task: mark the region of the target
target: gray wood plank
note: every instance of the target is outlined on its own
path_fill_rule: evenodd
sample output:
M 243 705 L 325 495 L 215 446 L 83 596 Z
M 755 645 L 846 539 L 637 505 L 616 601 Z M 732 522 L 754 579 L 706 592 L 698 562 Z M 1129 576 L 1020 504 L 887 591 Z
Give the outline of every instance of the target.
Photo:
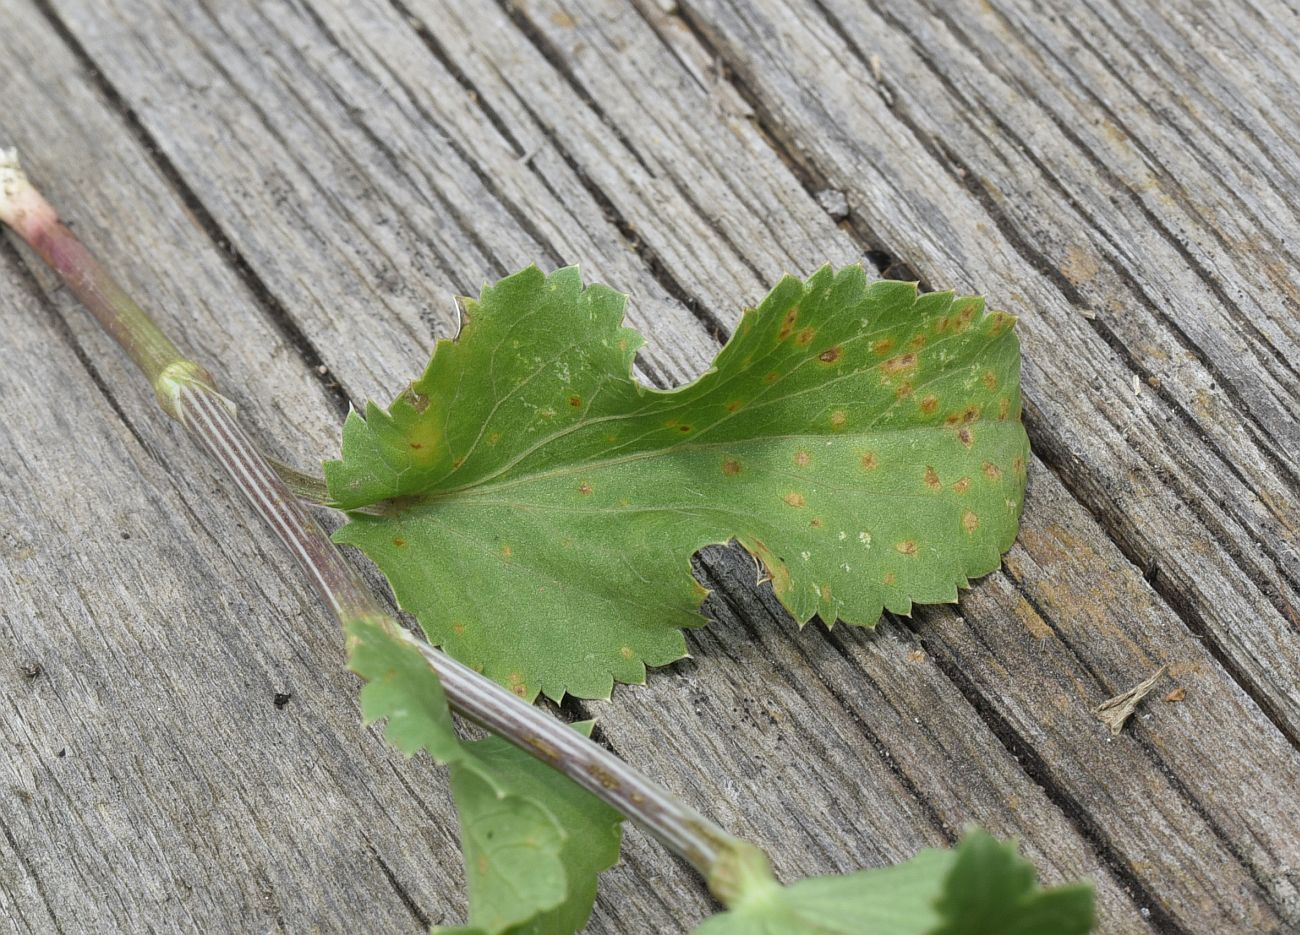
M 997 827 L 1008 819 L 1001 816 L 1003 791 L 1006 787 L 1019 788 L 1032 799 L 1041 797 L 987 731 L 982 731 L 969 710 L 963 726 L 954 727 L 954 733 L 972 736 L 993 754 L 991 779 L 974 795 L 968 790 L 960 790 L 961 799 L 944 805 L 952 813 L 948 824 L 929 815 L 930 805 L 922 802 L 910 809 L 904 804 L 913 793 L 890 770 L 887 756 L 879 756 L 875 763 L 860 763 L 862 742 L 852 716 L 840 714 L 841 726 L 819 714 L 810 712 L 808 733 L 813 736 L 838 730 L 844 737 L 826 746 L 821 757 L 830 762 L 809 777 L 801 776 L 808 768 L 798 761 L 776 764 L 783 773 L 776 786 L 797 789 L 805 800 L 781 804 L 790 814 L 772 817 L 771 782 L 755 782 L 771 765 L 754 766 L 754 750 L 762 747 L 753 743 L 754 733 L 739 725 L 731 740 L 744 757 L 730 756 L 726 764 L 724 785 L 739 789 L 742 776 L 753 790 L 737 811 L 755 815 L 762 834 L 770 834 L 773 828 L 800 833 L 820 861 L 832 857 L 850 868 L 861 861 L 883 858 L 862 855 L 863 812 L 869 816 L 873 836 L 881 836 L 882 842 L 867 840 L 869 851 L 886 856 L 908 853 L 922 842 L 946 840 L 966 819 L 977 818 Z M 1048 857 L 1069 868 L 1060 875 L 1077 875 L 1076 865 L 1086 868 L 1082 872 L 1097 872 L 1095 861 L 1059 817 L 1045 801 L 1032 817 L 1034 822 L 1047 821 L 1047 828 L 1034 836 L 1053 851 Z M 701 764 L 717 767 L 688 747 L 677 747 L 665 758 L 680 771 L 685 767 L 684 781 L 691 784 L 717 783 L 719 777 L 700 774 Z M 630 903 L 634 907 L 636 891 L 627 896 L 620 893 L 617 879 L 607 889 L 606 904 L 617 907 L 617 926 L 633 930 L 638 926 L 636 913 L 627 911 Z M 947 694 L 951 706 L 959 709 L 962 701 L 940 676 L 934 676 L 938 691 Z M 741 671 L 709 676 L 709 680 L 743 684 L 751 680 Z M 842 855 L 830 850 L 822 838 L 848 838 L 857 848 L 845 847 Z M 789 705 L 803 706 L 793 680 L 783 692 Z M 862 788 L 837 778 L 864 772 L 868 774 Z M 805 809 L 811 808 L 813 815 L 824 814 L 824 827 L 806 824 Z M 691 701 L 674 692 L 665 693 L 682 711 L 690 707 Z M 694 792 L 708 807 L 718 808 L 706 786 Z M 698 733 L 707 748 L 710 720 L 701 722 Z M 728 707 L 738 711 L 750 704 L 746 695 Z M 663 731 L 676 731 L 671 719 L 665 717 Z M 702 720 L 706 712 L 696 703 L 696 720 Z M 1016 819 L 1007 831 L 1021 833 Z M 824 863 L 811 865 L 807 870 L 827 869 Z M 674 894 L 689 909 L 693 901 Z M 1102 886 L 1112 886 L 1100 871 Z M 827 800 L 823 808 L 816 807 L 820 800 Z M 905 736 L 893 742 L 911 742 Z M 698 903 L 698 888 L 691 898 Z M 778 858 L 792 859 L 778 851 Z M 638 742 L 645 742 L 643 729 Z M 866 790 L 866 803 L 860 800 Z
M 268 8 L 265 19 L 140 6 L 77 11 L 68 20 L 260 280 L 353 393 L 385 393 L 415 371 L 430 322 L 447 322 L 438 298 L 447 286 L 462 291 L 529 258 L 580 257 L 608 281 L 637 293 L 636 324 L 660 339 L 645 362 L 648 375 L 672 383 L 695 371 L 711 351 L 707 332 L 674 298 L 699 303 L 705 325 L 757 294 L 778 269 L 857 257 L 864 242 L 837 230 L 745 115 L 737 90 L 712 78 L 707 53 L 678 22 L 674 56 L 636 19 L 546 9 L 526 22 L 535 33 L 565 30 L 586 50 L 544 60 L 512 24 L 463 38 L 444 16 L 424 16 L 425 43 L 376 5 L 334 9 Z M 1052 573 L 1086 581 L 1114 569 L 1127 592 L 1149 597 L 1158 626 L 1128 622 L 1122 609 L 1054 607 L 1055 614 L 1017 618 L 1035 641 L 1017 662 L 1038 676 L 1015 690 L 998 681 L 997 655 L 963 679 L 962 645 L 934 639 L 942 621 L 996 637 L 1006 609 L 994 602 L 961 608 L 966 619 L 928 615 L 920 632 L 936 662 L 918 666 L 916 636 L 905 628 L 819 640 L 761 616 L 754 593 L 722 559 L 711 563 L 731 601 L 748 608 L 699 639 L 696 663 L 659 675 L 644 692 L 623 692 L 602 719 L 620 749 L 644 745 L 648 722 L 685 741 L 666 745 L 654 765 L 709 804 L 700 788 L 726 769 L 738 797 L 734 824 L 786 839 L 777 861 L 799 873 L 836 866 L 867 847 L 872 861 L 900 855 L 971 817 L 1027 838 L 1030 850 L 1048 850 L 1053 874 L 1096 864 L 1089 846 L 1140 888 L 1171 904 L 1144 908 L 1184 922 L 1202 911 L 1225 931 L 1275 921 L 1293 818 L 1284 806 L 1266 820 L 1232 815 L 1240 800 L 1212 794 L 1219 786 L 1259 774 L 1261 801 L 1284 804 L 1290 753 L 1245 697 L 1072 500 L 1039 471 L 1029 513 L 1079 528 L 1086 550 Z M 1100 767 L 1072 748 L 1080 735 L 1099 734 L 1082 701 L 1044 729 L 1041 711 L 1065 683 L 1094 701 L 1140 677 L 1147 662 L 1176 656 L 1214 705 L 1200 722 L 1165 724 L 1154 742 L 1107 750 Z M 1208 729 L 1228 748 L 1260 745 L 1242 775 L 1223 763 L 1181 787 L 1165 775 Z M 769 752 L 780 738 L 838 736 L 810 756 L 824 771 L 807 781 Z M 637 881 L 618 877 L 604 899 L 599 925 L 630 924 L 625 899 L 641 891 Z M 1136 905 L 1104 893 L 1109 931 L 1141 926 Z M 194 123 L 193 108 L 217 98 L 212 112 L 231 128 L 222 136 Z M 1089 621 L 1113 634 L 1087 665 L 1070 655 L 1092 641 Z M 1006 752 L 1027 741 L 1032 778 L 1049 786 L 1051 805 Z M 718 690 L 722 679 L 751 684 L 754 670 L 769 673 L 770 692 Z M 1177 802 L 1140 828 L 1125 828 L 1124 815 L 1162 802 Z M 639 68 L 603 85 L 592 61 Z M 795 730 L 775 732 L 751 722 L 756 705 Z M 774 803 L 768 790 L 785 786 L 809 797 L 805 803 Z M 1077 807 L 1087 846 L 1056 811 Z M 1052 537 L 1040 536 L 1026 552 L 1045 566 Z M 1015 571 L 976 592 L 1015 592 Z M 860 715 L 893 707 L 888 731 Z M 552 65 L 582 76 L 583 99 Z M 267 29 L 278 30 L 286 48 L 263 50 Z M 808 704 L 812 671 L 830 684 Z M 799 823 L 806 808 L 826 813 L 825 822 Z M 1217 862 L 1228 869 L 1210 882 L 1200 873 Z M 935 710 L 953 710 L 952 724 L 934 723 Z M 1258 832 L 1261 842 L 1244 852 L 1241 841 Z M 372 296 L 361 293 L 362 278 L 378 283 Z M 583 31 L 593 19 L 613 33 Z M 692 679 L 701 693 L 681 702 Z M 851 787 L 880 783 L 875 795 Z M 1227 841 L 1212 826 L 1227 821 Z

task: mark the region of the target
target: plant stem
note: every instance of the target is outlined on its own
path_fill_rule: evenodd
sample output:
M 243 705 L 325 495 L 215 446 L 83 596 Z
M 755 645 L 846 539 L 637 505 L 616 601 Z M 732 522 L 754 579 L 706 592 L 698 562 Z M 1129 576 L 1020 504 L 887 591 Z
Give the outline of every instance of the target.
M 55 271 L 151 381 L 164 409 L 185 427 L 223 468 L 300 564 L 317 591 L 343 626 L 366 619 L 384 626 L 389 633 L 417 648 L 439 679 L 453 709 L 547 763 L 647 829 L 667 847 L 685 858 L 708 879 L 712 890 L 727 905 L 755 883 L 772 879 L 765 855 L 755 846 L 733 837 L 629 764 L 489 679 L 412 635 L 380 607 L 361 577 L 303 508 L 283 477 L 262 454 L 238 420 L 234 405 L 220 393 L 209 371 L 185 357 L 58 218 L 56 212 L 26 178 L 14 154 L 0 151 L 0 220 L 14 230 Z

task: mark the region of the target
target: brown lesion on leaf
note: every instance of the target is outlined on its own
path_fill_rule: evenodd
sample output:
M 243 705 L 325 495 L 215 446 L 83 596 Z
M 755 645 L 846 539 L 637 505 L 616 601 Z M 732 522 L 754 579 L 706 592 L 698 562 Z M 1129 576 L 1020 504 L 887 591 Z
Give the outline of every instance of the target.
M 962 415 L 962 421 L 968 424 L 979 420 L 981 413 L 981 408 L 973 404 L 964 409 Z
M 1009 398 L 1004 396 L 999 399 L 998 406 L 998 413 L 997 417 L 999 421 L 1005 421 L 1009 412 L 1010 403 Z
M 779 373 L 775 371 L 772 371 L 767 373 L 764 377 L 764 382 L 770 384 L 775 382 L 779 377 Z
M 500 553 L 503 558 L 509 559 L 513 554 L 512 546 L 508 544 L 503 544 L 500 548 Z
M 922 413 L 926 415 L 931 415 L 937 410 L 938 404 L 938 397 L 932 394 L 928 394 L 920 400 L 919 407 Z
M 970 489 L 971 481 L 969 477 L 964 476 L 952 485 L 952 490 L 959 494 L 964 494 Z
M 620 648 L 620 655 L 625 659 L 630 660 L 634 657 L 634 653 L 630 646 L 624 646 Z
M 842 430 L 847 425 L 847 413 L 843 410 L 834 410 L 829 417 L 829 424 L 832 429 L 836 431 Z
M 943 488 L 938 474 L 934 467 L 927 464 L 924 475 L 924 481 L 927 488 L 936 493 Z
M 986 389 L 991 392 L 996 390 L 998 386 L 998 382 L 996 374 L 991 370 L 985 370 L 982 375 L 981 380 Z
M 888 353 L 893 349 L 895 341 L 891 338 L 887 337 L 878 340 L 873 343 L 871 347 L 873 354 L 880 356 Z
M 873 471 L 879 466 L 879 461 L 874 452 L 868 451 L 861 456 L 860 462 L 864 470 Z
M 571 408 L 580 409 L 582 405 L 582 400 L 580 396 L 576 395 L 571 395 L 568 399 L 568 403 Z
M 843 351 L 840 346 L 834 346 L 821 352 L 818 356 L 818 360 L 827 364 L 832 364 L 839 360 Z
M 402 398 L 416 413 L 423 413 L 428 407 L 430 401 L 429 397 L 417 391 L 412 383 L 402 392 Z
M 764 578 L 760 579 L 760 583 L 765 580 L 771 582 L 775 593 L 779 596 L 786 594 L 790 589 L 792 581 L 788 568 L 771 550 L 761 539 L 754 538 L 751 542 L 742 543 L 760 562 L 764 571 Z
M 799 467 L 808 467 L 811 463 L 812 460 L 810 455 L 807 451 L 800 449 L 802 450 L 797 451 L 793 459 L 795 465 Z
M 1015 474 L 1020 475 L 1025 473 L 1026 465 L 1025 459 L 1022 455 L 1017 455 L 1012 462 L 1012 469 Z
M 983 473 L 991 480 L 996 481 L 1000 479 L 1002 475 L 1001 469 L 996 465 L 990 462 L 985 462 L 982 466 Z
M 394 537 L 392 540 L 392 544 L 396 547 L 401 548 L 405 547 L 407 545 L 407 541 L 403 538 L 399 537 Z
M 988 329 L 991 335 L 995 336 L 999 335 L 1013 326 L 1016 320 L 1015 316 L 999 310 L 994 310 L 988 316 L 988 320 L 989 324 Z
M 803 495 L 797 492 L 792 491 L 785 494 L 782 499 L 788 505 L 795 508 L 801 508 L 806 505 L 806 501 Z
M 794 326 L 801 308 L 796 304 L 787 311 L 778 334 L 778 342 L 784 342 L 793 332 Z
M 528 694 L 528 689 L 520 672 L 512 671 L 507 678 L 507 685 L 508 689 L 521 698 L 527 698 Z
M 895 396 L 899 401 L 909 398 L 913 392 L 913 385 L 909 382 L 904 382 L 897 387 L 895 391 Z
M 963 513 L 961 522 L 964 530 L 969 534 L 973 534 L 979 525 L 979 520 L 977 514 L 970 510 L 967 510 Z
M 467 629 L 464 623 L 457 622 L 452 624 L 452 630 L 453 634 L 460 636 L 464 635 Z
M 909 352 L 890 358 L 880 365 L 881 372 L 888 377 L 892 377 L 916 370 L 918 363 L 918 355 Z
M 679 427 L 679 432 L 685 434 L 692 432 L 692 425 L 684 424 Z
M 812 341 L 816 334 L 816 329 L 810 327 L 806 327 L 797 334 L 795 340 L 798 345 L 802 347 L 808 346 Z
M 585 496 L 591 494 L 593 490 L 592 486 L 589 481 L 584 481 L 579 484 L 577 489 L 580 494 Z
M 823 528 L 824 524 L 823 520 L 820 516 L 816 516 L 811 519 L 810 524 L 811 528 Z
M 974 436 L 972 430 L 964 425 L 956 433 L 958 441 L 966 448 L 971 448 L 974 442 Z
M 730 413 L 734 413 L 741 409 L 744 404 L 742 400 L 731 400 L 725 404 L 726 410 Z
M 919 351 L 927 344 L 927 337 L 922 333 L 916 333 L 907 344 L 908 349 L 912 351 Z
M 487 441 L 489 445 L 494 446 L 499 443 L 501 437 L 501 433 L 493 431 L 487 436 Z
M 723 460 L 721 468 L 723 474 L 730 477 L 738 476 L 741 472 L 741 466 L 737 459 L 729 457 Z
M 884 575 L 882 580 L 885 585 L 891 586 L 897 583 L 897 577 L 896 573 L 892 571 L 888 571 Z
M 918 552 L 918 545 L 915 540 L 901 540 L 895 544 L 895 550 L 900 554 L 910 557 L 915 556 Z
M 961 332 L 966 330 L 970 325 L 976 313 L 978 306 L 978 301 L 969 301 L 962 306 L 958 311 L 953 326 L 955 331 Z

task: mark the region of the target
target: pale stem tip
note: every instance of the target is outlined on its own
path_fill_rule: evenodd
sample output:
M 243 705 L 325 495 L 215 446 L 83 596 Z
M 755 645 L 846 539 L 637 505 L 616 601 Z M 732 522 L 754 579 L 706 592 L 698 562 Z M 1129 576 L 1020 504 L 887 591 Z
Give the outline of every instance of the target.
M 41 199 L 32 187 L 20 163 L 16 149 L 0 147 L 0 222 L 17 228 L 24 216 L 39 205 Z

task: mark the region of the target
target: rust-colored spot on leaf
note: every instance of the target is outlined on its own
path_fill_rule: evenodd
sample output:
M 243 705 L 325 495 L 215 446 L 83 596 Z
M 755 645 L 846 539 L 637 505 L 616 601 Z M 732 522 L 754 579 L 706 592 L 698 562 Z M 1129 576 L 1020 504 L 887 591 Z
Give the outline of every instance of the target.
M 1025 472 L 1025 460 L 1023 456 L 1017 455 L 1013 461 L 1012 466 L 1014 473 L 1021 474 Z
M 578 487 L 578 492 L 583 495 L 588 495 L 592 493 L 593 489 L 592 485 L 586 481 L 582 481 Z
M 998 405 L 998 419 L 1001 421 L 1005 421 L 1009 411 L 1009 397 L 1000 397 Z
M 973 533 L 979 526 L 979 520 L 977 514 L 970 510 L 966 510 L 963 514 L 961 522 L 964 530 L 969 534 Z
M 977 307 L 977 303 L 973 302 L 968 302 L 959 310 L 954 327 L 956 331 L 963 331 L 968 328 L 976 312 Z
M 991 480 L 997 481 L 1002 476 L 1002 472 L 1000 468 L 990 462 L 985 462 L 982 466 L 983 473 Z
M 793 456 L 794 464 L 800 467 L 808 467 L 811 463 L 811 457 L 807 451 L 800 450 Z
M 919 351 L 926 345 L 927 339 L 925 335 L 921 333 L 918 333 L 908 342 L 907 347 L 912 351 Z
M 466 631 L 466 626 L 462 623 L 453 623 L 452 630 L 455 635 L 463 635 Z
M 962 414 L 962 421 L 966 423 L 970 423 L 978 420 L 980 416 L 981 412 L 980 408 L 972 404 L 965 409 Z
M 771 371 L 764 376 L 764 381 L 769 384 L 774 383 L 779 378 L 779 374 L 775 371 Z
M 725 407 L 727 411 L 733 413 L 739 410 L 743 406 L 743 402 L 740 400 L 732 400 L 727 403 Z
M 883 355 L 891 351 L 894 346 L 894 342 L 892 338 L 883 338 L 874 342 L 871 347 L 872 352 L 876 355 Z
M 895 394 L 896 399 L 901 400 L 909 398 L 913 392 L 913 385 L 909 382 L 905 382 L 896 387 Z
M 501 433 L 493 431 L 495 432 L 490 433 L 487 440 L 490 445 L 496 445 L 500 441 L 501 437 Z
M 400 548 L 406 547 L 407 543 L 405 539 L 400 537 L 394 537 L 392 540 L 393 546 Z
M 814 516 L 810 522 L 810 526 L 813 528 L 823 528 L 824 522 L 822 518 L 818 516 Z
M 528 693 L 527 687 L 521 673 L 516 671 L 510 673 L 507 680 L 509 689 L 518 696 L 526 698 Z
M 967 427 L 963 425 L 957 432 L 957 438 L 964 447 L 969 448 L 973 445 L 974 439 L 972 431 Z
M 891 358 L 880 365 L 882 372 L 888 376 L 895 376 L 915 369 L 918 362 L 916 353 L 906 353 Z
M 941 490 L 942 485 L 938 474 L 933 466 L 927 466 L 925 470 L 924 481 L 928 489 L 935 492 Z
M 915 540 L 904 540 L 899 542 L 895 543 L 895 550 L 901 554 L 907 556 L 915 556 L 918 551 L 918 546 Z
M 692 426 L 684 424 L 679 427 L 679 432 L 684 433 L 688 433 L 692 431 Z
M 422 443 L 416 442 L 410 442 L 409 447 L 414 450 L 420 450 L 424 447 Z
M 800 310 L 798 305 L 794 305 L 786 314 L 783 320 L 782 325 L 778 334 L 778 341 L 784 342 L 793 331 L 794 325 Z
M 938 398 L 932 394 L 928 394 L 920 400 L 919 407 L 922 412 L 927 415 L 933 414 L 937 410 L 938 402 Z
M 633 650 L 628 646 L 623 646 L 620 650 L 621 656 L 625 659 L 632 659 L 634 654 Z
M 959 494 L 963 494 L 967 492 L 971 485 L 971 481 L 969 477 L 962 477 L 956 482 L 952 486 L 953 491 Z
M 571 407 L 577 409 L 582 407 L 582 400 L 580 396 L 575 395 L 568 397 L 568 403 Z
M 897 580 L 896 572 L 890 571 L 885 573 L 882 580 L 884 584 L 893 586 Z
M 983 374 L 981 380 L 986 389 L 993 391 L 997 388 L 998 382 L 996 374 L 990 370 L 986 370 Z
M 879 462 L 877 456 L 872 452 L 865 452 L 861 458 L 862 467 L 866 470 L 875 470 L 878 466 Z
M 728 457 L 724 459 L 722 463 L 722 473 L 727 476 L 732 477 L 739 475 L 741 472 L 741 466 L 737 459 Z
M 785 503 L 794 508 L 801 508 L 806 505 L 806 501 L 803 495 L 792 491 L 784 495 L 783 499 Z
M 840 430 L 844 428 L 847 422 L 847 414 L 842 410 L 836 410 L 831 413 L 829 420 L 830 427 L 834 430 Z
M 818 360 L 828 364 L 836 362 L 841 357 L 842 349 L 838 346 L 834 346 L 822 352 L 818 356 Z
M 500 548 L 500 552 L 503 558 L 509 558 L 512 556 L 513 552 L 512 546 L 508 544 L 503 544 Z
M 796 342 L 799 346 L 806 347 L 811 343 L 816 334 L 816 330 L 810 327 L 806 327 L 799 332 L 796 336 Z

